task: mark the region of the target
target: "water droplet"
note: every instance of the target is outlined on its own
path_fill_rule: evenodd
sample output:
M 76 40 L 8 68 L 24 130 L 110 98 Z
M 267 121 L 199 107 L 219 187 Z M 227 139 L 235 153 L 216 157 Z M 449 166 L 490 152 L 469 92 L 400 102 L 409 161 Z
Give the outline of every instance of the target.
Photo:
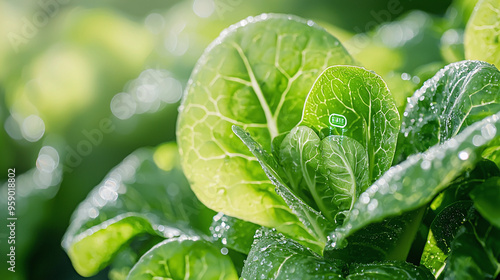
M 486 140 L 490 140 L 494 138 L 497 132 L 495 126 L 491 124 L 488 124 L 481 128 L 481 134 Z
M 369 211 L 371 211 L 375 210 L 378 205 L 378 201 L 375 199 L 373 199 L 369 204 L 367 208 L 368 208 Z
M 472 143 L 477 147 L 481 146 L 481 145 L 485 144 L 486 141 L 485 138 L 479 135 L 475 135 L 473 138 Z
M 226 189 L 224 188 L 219 188 L 217 191 L 217 195 L 221 196 L 225 195 L 226 191 Z
M 431 166 L 431 162 L 428 160 L 423 160 L 421 164 L 421 168 L 425 170 L 428 170 Z
M 221 254 L 226 255 L 228 254 L 228 248 L 224 247 L 222 248 L 221 249 Z
M 467 160 L 469 157 L 469 153 L 466 151 L 461 151 L 460 153 L 459 151 L 458 157 L 462 160 Z
M 370 198 L 368 194 L 367 193 L 363 193 L 360 197 L 360 202 L 364 204 L 368 204 L 370 202 Z

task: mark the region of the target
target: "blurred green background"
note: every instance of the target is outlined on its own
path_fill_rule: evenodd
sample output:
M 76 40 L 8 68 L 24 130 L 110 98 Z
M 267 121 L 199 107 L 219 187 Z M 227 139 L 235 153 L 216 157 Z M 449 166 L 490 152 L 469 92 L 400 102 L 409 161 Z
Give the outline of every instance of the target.
M 1 252 L 0 279 L 82 279 L 74 270 L 60 243 L 75 208 L 112 167 L 137 148 L 175 140 L 175 126 L 178 105 L 193 66 L 207 45 L 226 27 L 244 18 L 266 12 L 294 14 L 317 22 L 338 37 L 361 64 L 383 76 L 395 94 L 400 108 L 415 88 L 444 64 L 463 59 L 463 27 L 476 1 L 357 0 L 353 1 L 327 0 L 303 1 L 296 0 L 254 1 L 232 0 L 189 0 L 113 1 L 25 0 L 1 0 L 0 5 L 0 184 L 0 219 L 6 223 L 7 212 L 6 197 L 7 168 L 15 168 L 17 183 L 16 206 L 17 225 L 16 230 L 16 274 L 7 272 L 7 231 L 5 225 L 0 225 L 0 240 Z M 92 279 L 107 279 L 107 272 L 103 271 Z

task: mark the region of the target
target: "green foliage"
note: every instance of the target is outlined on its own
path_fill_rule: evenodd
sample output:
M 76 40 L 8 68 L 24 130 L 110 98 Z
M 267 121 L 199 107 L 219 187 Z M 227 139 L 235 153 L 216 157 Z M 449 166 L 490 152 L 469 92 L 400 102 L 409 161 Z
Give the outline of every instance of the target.
M 314 251 L 320 254 L 325 244 L 327 233 L 334 229 L 333 225 L 319 212 L 306 203 L 302 198 L 292 191 L 286 181 L 283 179 L 285 175 L 283 170 L 274 157 L 265 151 L 260 144 L 253 139 L 250 135 L 241 128 L 234 126 L 233 129 L 235 133 L 249 148 L 252 153 L 257 159 L 261 165 L 264 171 L 276 187 L 276 192 L 282 197 L 289 207 L 298 218 L 301 224 L 306 230 L 306 234 L 298 235 L 294 238 L 299 242 L 306 245 Z
M 356 264 L 350 265 L 338 259 L 334 260 L 323 258 L 294 241 L 286 238 L 281 234 L 271 230 L 262 229 L 257 232 L 254 243 L 247 259 L 247 262 L 242 273 L 242 279 L 360 279 L 433 279 L 432 274 L 424 267 L 417 267 L 411 264 L 403 262 L 376 262 L 368 264 Z
M 195 238 L 187 238 L 180 237 L 166 240 L 158 244 L 141 257 L 131 270 L 127 278 L 131 280 L 178 279 L 236 280 L 238 277 L 232 263 L 230 258 L 221 254 L 220 249 L 206 241 Z
M 500 250 L 500 229 L 493 226 L 485 220 L 471 208 L 464 223 L 457 231 L 451 243 L 451 252 L 442 273 L 445 279 L 497 279 L 500 274 L 500 264 L 499 260 Z
M 398 149 L 401 160 L 414 153 L 422 152 L 434 145 L 445 141 L 453 137 L 470 125 L 500 110 L 500 97 L 497 93 L 500 89 L 500 71 L 490 64 L 478 61 L 461 61 L 447 66 L 441 70 L 431 79 L 426 82 L 409 100 L 403 118 L 399 137 Z
M 255 233 L 260 226 L 249 222 L 225 215 L 222 213 L 218 213 L 214 218 L 210 229 L 213 239 L 219 241 L 222 245 L 244 254 L 248 254 L 248 253 L 253 242 Z
M 408 263 L 404 262 L 383 262 L 379 263 L 375 262 L 370 264 L 356 264 L 350 268 L 350 273 L 347 277 L 346 280 L 367 279 L 387 280 L 394 279 L 408 279 L 423 280 L 434 279 L 431 274 L 426 268 L 422 267 L 417 267 Z
M 100 185 L 96 186 L 86 199 L 80 204 L 73 217 L 72 222 L 65 235 L 63 242 L 63 246 L 67 252 L 77 272 L 84 276 L 91 276 L 110 264 L 115 257 L 134 259 L 134 255 L 150 248 L 150 243 L 185 236 L 199 239 L 209 232 L 207 221 L 210 221 L 214 213 L 198 201 L 192 192 L 180 168 L 176 145 L 171 143 L 162 145 L 154 149 L 141 149 L 133 153 L 109 173 Z M 136 242 L 137 252 L 125 250 L 132 242 Z M 126 265 L 117 264 L 121 271 L 128 271 L 130 262 Z M 119 274 L 118 270 L 114 270 L 115 274 Z
M 244 145 L 234 135 L 231 129 L 232 125 L 238 125 L 249 131 L 269 150 L 272 138 L 283 132 L 289 131 L 300 120 L 302 107 L 306 95 L 318 74 L 328 66 L 338 64 L 353 64 L 353 60 L 336 38 L 312 22 L 291 16 L 270 14 L 266 14 L 246 19 L 224 31 L 208 48 L 195 67 L 181 107 L 177 129 L 177 133 L 184 170 L 193 190 L 204 204 L 217 211 L 264 226 L 275 227 L 281 231 L 293 234 L 304 229 L 294 229 L 293 223 L 298 220 L 278 195 L 255 159 Z
M 346 224 L 332 235 L 332 245 L 339 243 L 347 236 L 373 222 L 381 221 L 385 218 L 397 215 L 426 205 L 440 192 L 444 190 L 455 178 L 465 171 L 467 167 L 475 165 L 480 158 L 481 152 L 493 138 L 498 137 L 500 129 L 500 112 L 494 115 L 476 123 L 467 128 L 455 137 L 441 144 L 437 144 L 423 153 L 410 156 L 407 160 L 398 165 L 394 166 L 361 195 L 359 200 L 355 205 Z M 479 140 L 472 142 L 474 138 Z
M 391 83 L 398 92 L 392 94 L 382 76 L 358 66 L 336 39 L 312 22 L 286 15 L 264 14 L 229 27 L 207 48 L 194 69 L 181 107 L 177 130 L 180 158 L 172 144 L 136 151 L 106 177 L 78 208 L 63 242 L 76 270 L 84 276 L 90 276 L 111 264 L 110 278 L 117 279 L 236 279 L 380 279 L 495 279 L 500 276 L 500 171 L 499 166 L 500 136 L 500 71 L 488 62 L 467 60 L 452 63 L 437 71 L 445 63 L 429 58 L 425 65 L 401 74 L 404 84 Z M 497 16 L 496 2 L 484 0 L 478 3 L 466 30 L 467 38 L 493 36 L 487 22 Z M 428 32 L 460 27 L 460 22 L 432 23 L 430 16 L 414 12 L 399 21 L 380 28 L 381 33 L 409 27 L 411 21 Z M 485 51 L 466 40 L 466 52 L 486 54 L 490 63 L 498 58 L 496 44 L 484 43 Z M 461 42 L 445 41 L 447 34 L 433 34 L 432 38 L 444 37 L 443 48 L 456 44 L 455 55 L 444 52 L 444 61 L 461 57 Z M 399 54 L 415 49 L 410 39 L 397 45 Z M 404 110 L 404 97 L 420 83 L 420 88 L 409 98 Z M 181 161 L 187 180 L 178 166 Z M 457 2 L 454 7 L 465 7 L 463 2 Z M 393 74 L 403 70 L 392 67 Z M 420 78 L 433 77 L 423 83 Z
M 340 261 L 332 261 L 324 259 L 312 251 L 293 240 L 285 238 L 283 235 L 272 230 L 261 229 L 256 234 L 254 243 L 248 257 L 242 273 L 242 279 L 277 279 L 343 279 L 343 263 Z
M 377 75 L 362 68 L 350 66 L 334 66 L 325 70 L 315 82 L 306 100 L 300 125 L 311 127 L 323 138 L 332 134 L 337 135 L 348 136 L 359 142 L 368 151 L 369 165 L 369 174 L 370 182 L 378 178 L 390 167 L 394 154 L 396 139 L 400 124 L 397 108 L 385 82 Z M 340 118 L 341 124 L 335 123 L 336 118 Z
M 474 205 L 478 212 L 492 224 L 500 229 L 500 210 L 498 206 L 498 201 L 500 201 L 500 177 L 492 177 L 487 180 L 483 183 L 476 187 L 470 194 L 471 197 L 474 202 Z
M 500 64 L 500 39 L 499 41 L 500 29 L 498 23 L 500 20 L 500 3 L 496 0 L 480 0 L 477 4 L 467 24 L 465 36 L 465 55 L 466 59 L 479 60 L 485 61 L 493 64 L 498 67 Z

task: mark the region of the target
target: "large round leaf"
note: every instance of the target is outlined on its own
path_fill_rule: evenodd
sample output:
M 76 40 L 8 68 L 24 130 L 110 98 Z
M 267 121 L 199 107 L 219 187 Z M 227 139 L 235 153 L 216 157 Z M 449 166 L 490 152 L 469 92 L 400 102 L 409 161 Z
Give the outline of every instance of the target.
M 338 40 L 312 22 L 285 15 L 264 14 L 254 18 L 248 18 L 228 28 L 208 48 L 198 62 L 190 80 L 180 112 L 177 133 L 184 171 L 191 184 L 193 190 L 201 201 L 210 208 L 232 216 L 266 226 L 276 227 L 283 232 L 296 235 L 306 234 L 303 226 L 281 198 L 275 193 L 274 188 L 257 161 L 247 148 L 231 131 L 232 124 L 240 126 L 251 133 L 269 151 L 272 138 L 293 128 L 300 119 L 305 98 L 319 73 L 330 65 L 352 64 L 353 60 L 341 45 Z

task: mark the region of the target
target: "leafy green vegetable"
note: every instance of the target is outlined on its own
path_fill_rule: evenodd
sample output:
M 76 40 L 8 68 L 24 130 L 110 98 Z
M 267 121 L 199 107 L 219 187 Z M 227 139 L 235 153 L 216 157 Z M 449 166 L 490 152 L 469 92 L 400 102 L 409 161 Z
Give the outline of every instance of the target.
M 451 244 L 451 253 L 446 262 L 446 265 L 442 273 L 445 279 L 497 279 L 500 274 L 500 229 L 496 228 L 483 219 L 472 207 L 464 224 L 456 233 Z
M 464 173 L 452 182 L 446 190 L 442 192 L 434 199 L 430 205 L 430 210 L 427 217 L 432 219 L 429 223 L 435 218 L 436 214 L 442 211 L 443 209 L 457 201 L 465 200 L 469 200 L 470 192 L 490 178 L 496 176 L 500 176 L 500 169 L 492 162 L 488 160 L 481 160 L 475 165 L 473 169 L 466 169 Z
M 446 188 L 450 183 L 468 167 L 479 161 L 482 150 L 487 147 L 489 142 L 500 134 L 500 113 L 496 114 L 470 126 L 456 136 L 442 144 L 436 145 L 432 147 L 424 153 L 412 155 L 404 162 L 393 167 L 361 195 L 350 214 L 347 221 L 342 228 L 338 228 L 332 236 L 331 244 L 334 248 L 337 244 L 341 246 L 345 238 L 360 229 L 371 223 L 381 221 L 386 218 L 419 208 L 430 202 L 435 195 Z
M 293 128 L 300 119 L 302 107 L 307 92 L 319 73 L 328 66 L 340 64 L 353 64 L 353 60 L 336 39 L 314 23 L 293 16 L 269 14 L 264 14 L 254 18 L 248 18 L 222 32 L 221 36 L 210 45 L 198 62 L 192 75 L 181 107 L 177 129 L 177 135 L 184 170 L 193 190 L 203 203 L 214 210 L 221 211 L 228 215 L 266 226 L 279 228 L 280 231 L 295 235 L 298 219 L 274 191 L 274 187 L 244 144 L 235 137 L 231 130 L 232 125 L 238 125 L 251 132 L 269 151 L 272 138 Z
M 330 136 L 321 140 L 313 130 L 304 126 L 300 126 L 293 129 L 282 141 L 279 156 L 279 161 L 287 177 L 290 188 L 306 202 L 324 215 L 331 223 L 335 223 L 337 214 L 350 210 L 360 193 L 368 187 L 368 159 L 365 149 L 356 141 L 346 136 Z
M 118 216 L 88 230 L 83 232 L 76 238 L 72 242 L 67 250 L 68 255 L 72 261 L 75 270 L 82 276 L 92 276 L 108 265 L 122 246 L 129 242 L 133 238 L 143 233 L 155 234 L 150 222 L 146 219 L 139 216 L 134 216 L 125 215 Z M 178 234 L 176 231 L 171 234 Z
M 141 258 L 132 269 L 127 278 L 132 280 L 141 279 L 147 280 L 162 279 L 210 279 L 225 280 L 238 279 L 238 276 L 229 257 L 222 254 L 219 249 L 207 241 L 196 238 L 179 237 L 166 240 L 158 244 L 141 257 Z
M 499 39 L 500 31 L 498 24 L 500 20 L 500 3 L 496 0 L 480 0 L 477 4 L 467 24 L 465 35 L 465 53 L 466 59 L 481 60 L 500 66 L 500 43 Z
M 333 221 L 340 222 L 337 218 L 338 213 L 346 216 L 353 206 L 359 195 L 367 189 L 369 185 L 368 168 L 368 157 L 366 151 L 360 143 L 350 137 L 333 135 L 325 138 L 321 141 L 321 148 L 320 171 L 326 180 L 322 184 L 318 189 L 325 188 L 330 188 L 333 192 L 332 196 L 324 196 L 321 200 L 329 200 L 327 205 L 329 209 L 321 212 L 326 213 L 333 212 L 337 215 L 332 215 Z
M 343 279 L 343 263 L 340 261 L 332 261 L 324 259 L 309 249 L 273 230 L 263 229 L 257 231 L 254 243 L 248 257 L 242 272 L 242 278 L 246 280 L 257 279 L 266 279 L 270 280 L 275 279 Z
M 330 134 L 348 136 L 361 143 L 368 153 L 369 162 L 368 166 L 370 182 L 381 176 L 391 165 L 396 145 L 396 139 L 400 124 L 398 111 L 393 99 L 384 81 L 377 75 L 362 68 L 351 66 L 334 66 L 325 70 L 315 82 L 307 98 L 301 122 L 298 124 L 310 127 L 317 131 L 322 139 Z
M 155 245 L 159 243 L 164 240 L 162 237 L 153 237 L 145 235 L 137 237 L 124 248 L 121 249 L 116 255 L 110 265 L 110 269 L 108 274 L 109 280 L 125 280 L 129 273 L 132 268 L 142 255 L 151 249 Z
M 433 279 L 429 270 L 424 267 L 417 267 L 413 265 L 402 261 L 396 262 L 378 262 L 367 264 L 354 264 L 349 267 L 340 259 L 326 259 L 321 257 L 293 240 L 285 238 L 283 235 L 272 230 L 262 229 L 256 233 L 255 240 L 242 273 L 242 278 L 247 280 L 256 279 L 420 279 Z
M 258 160 L 266 174 L 276 187 L 276 191 L 284 200 L 299 220 L 300 226 L 304 229 L 301 235 L 295 234 L 294 238 L 301 243 L 306 245 L 314 251 L 318 253 L 322 253 L 328 233 L 334 229 L 333 224 L 328 221 L 324 216 L 306 203 L 298 196 L 294 193 L 283 179 L 284 174 L 274 157 L 266 152 L 259 143 L 256 142 L 249 134 L 239 127 L 233 126 L 234 133 L 243 141 Z
M 378 280 L 407 279 L 412 279 L 419 280 L 434 279 L 429 270 L 424 267 L 417 267 L 411 264 L 404 262 L 398 262 L 394 261 L 392 262 L 378 262 L 367 264 L 356 264 L 350 267 L 350 273 L 346 279 L 349 280 L 367 280 L 369 279 Z
M 498 203 L 500 200 L 500 177 L 492 177 L 486 181 L 482 184 L 476 187 L 470 194 L 474 202 L 474 205 L 481 215 L 498 228 L 500 228 L 500 209 Z
M 435 276 L 439 276 L 445 266 L 445 262 L 451 251 L 451 244 L 457 232 L 466 220 L 472 204 L 470 201 L 458 201 L 444 208 L 436 217 L 431 224 L 428 238 L 422 256 L 421 263 L 430 269 Z
M 403 214 L 397 217 L 390 218 L 378 223 L 371 224 L 361 229 L 350 236 L 345 240 L 346 246 L 326 247 L 324 253 L 325 257 L 331 259 L 341 259 L 350 263 L 367 263 L 375 261 L 397 260 L 400 261 L 406 260 L 411 243 L 415 236 L 416 228 L 421 218 L 422 211 L 412 211 Z
M 235 250 L 244 254 L 248 254 L 254 239 L 254 234 L 260 226 L 249 222 L 225 215 L 222 213 L 218 213 L 214 218 L 210 230 L 211 230 L 213 239 L 220 241 L 222 245 Z
M 110 264 L 109 277 L 114 280 L 137 279 L 363 279 L 495 279 L 500 277 L 500 94 L 500 72 L 494 65 L 480 61 L 461 61 L 442 68 L 446 61 L 462 57 L 462 23 L 451 8 L 445 21 L 421 12 L 408 13 L 402 20 L 382 25 L 371 34 L 369 49 L 361 51 L 358 56 L 391 80 L 392 95 L 381 76 L 358 66 L 336 38 L 310 21 L 286 15 L 266 14 L 248 18 L 228 28 L 209 46 L 198 62 L 188 83 L 178 119 L 177 136 L 180 152 L 173 143 L 136 151 L 110 172 L 77 209 L 62 244 L 77 271 L 84 276 L 91 276 Z M 477 57 L 499 64 L 498 44 L 500 4 L 490 0 L 480 0 L 465 33 L 467 57 Z M 375 53 L 381 61 L 389 57 L 399 59 L 382 65 L 371 58 Z M 391 41 L 387 34 L 403 31 L 408 34 Z M 465 11 L 470 5 L 461 0 L 453 6 Z M 430 77 L 407 101 L 406 96 Z M 441 59 L 437 41 L 441 38 Z
M 155 149 L 141 149 L 134 152 L 108 174 L 102 183 L 98 185 L 80 205 L 75 212 L 71 224 L 64 237 L 62 245 L 68 253 L 77 272 L 85 276 L 92 276 L 109 264 L 120 250 L 134 239 L 144 234 L 164 238 L 170 238 L 183 234 L 198 235 L 208 231 L 207 219 L 211 220 L 213 213 L 200 203 L 193 194 L 179 166 L 176 144 L 164 144 Z
M 280 145 L 279 157 L 279 161 L 288 180 L 290 188 L 299 196 L 307 201 L 309 205 L 313 205 L 317 203 L 321 211 L 326 211 L 325 207 L 321 202 L 321 198 L 316 187 L 316 181 L 320 156 L 319 148 L 321 140 L 313 130 L 307 127 L 300 126 L 293 129 L 285 136 Z
M 416 91 L 409 101 L 405 110 L 398 142 L 399 161 L 414 153 L 422 152 L 434 145 L 445 141 L 453 137 L 470 125 L 488 116 L 500 111 L 500 95 L 496 93 L 500 92 L 500 73 L 493 65 L 478 61 L 461 61 L 447 66 L 441 70 L 431 79 L 425 82 L 422 88 Z

